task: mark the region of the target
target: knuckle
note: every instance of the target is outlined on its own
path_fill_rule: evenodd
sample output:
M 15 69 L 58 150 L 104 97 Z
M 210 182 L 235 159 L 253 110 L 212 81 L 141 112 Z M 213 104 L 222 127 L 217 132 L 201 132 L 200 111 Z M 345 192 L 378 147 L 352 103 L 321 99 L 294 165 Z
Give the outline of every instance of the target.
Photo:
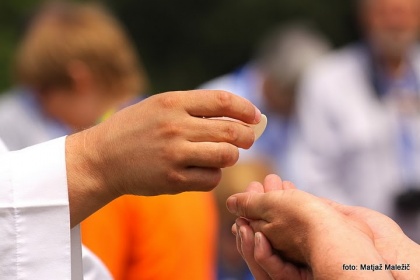
M 236 163 L 239 158 L 239 152 L 237 148 L 230 145 L 225 145 L 224 148 L 221 149 L 219 153 L 219 161 L 221 165 L 221 166 L 226 167 L 231 166 Z
M 160 153 L 162 159 L 166 162 L 174 164 L 178 164 L 183 162 L 184 158 L 184 153 L 180 152 L 177 152 L 178 149 L 174 149 L 172 145 L 168 145 L 163 147 L 162 146 Z
M 228 92 L 224 91 L 217 91 L 216 98 L 219 106 L 222 111 L 229 109 L 232 105 L 233 101 L 232 96 L 233 95 Z
M 162 94 L 159 96 L 158 96 L 160 103 L 161 106 L 166 109 L 171 109 L 175 107 L 176 102 L 176 98 L 174 98 L 173 94 L 165 93 L 167 94 Z
M 244 137 L 244 144 L 243 148 L 246 149 L 247 149 L 251 148 L 255 141 L 255 134 L 252 128 L 250 127 L 245 128 L 247 129 L 246 133 L 247 137 Z
M 181 134 L 181 130 L 182 130 L 181 126 L 178 125 L 174 122 L 170 121 L 165 123 L 161 126 L 162 128 L 164 137 L 170 137 L 170 138 L 178 136 Z
M 172 191 L 176 192 L 177 188 L 176 187 L 180 187 L 186 185 L 187 181 L 187 179 L 183 174 L 176 170 L 169 170 L 167 173 L 167 182 L 172 186 L 176 186 L 174 187 L 176 188 L 171 188 Z
M 236 143 L 239 139 L 239 134 L 237 130 L 233 124 L 228 124 L 225 128 L 225 140 L 230 143 Z

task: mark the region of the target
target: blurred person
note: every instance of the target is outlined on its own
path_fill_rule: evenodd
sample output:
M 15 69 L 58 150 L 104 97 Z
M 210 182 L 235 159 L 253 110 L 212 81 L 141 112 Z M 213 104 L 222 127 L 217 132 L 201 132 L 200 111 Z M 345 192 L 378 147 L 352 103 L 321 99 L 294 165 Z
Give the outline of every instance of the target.
M 329 50 L 329 44 L 323 36 L 312 28 L 310 24 L 300 23 L 291 23 L 275 29 L 263 39 L 255 57 L 252 61 L 234 72 L 215 79 L 204 84 L 199 88 L 212 89 L 220 89 L 227 90 L 246 98 L 258 106 L 267 117 L 269 121 L 265 132 L 257 142 L 252 150 L 246 151 L 241 151 L 241 161 L 260 159 L 265 161 L 274 168 L 280 174 L 287 177 L 289 173 L 288 157 L 289 145 L 294 136 L 294 120 L 295 96 L 296 88 L 302 75 L 307 68 L 315 62 Z
M 111 109 L 130 101 L 138 94 L 143 94 L 147 87 L 145 74 L 139 63 L 133 47 L 117 22 L 101 8 L 93 5 L 79 6 L 64 2 L 53 2 L 41 7 L 29 24 L 28 29 L 17 51 L 15 67 L 15 74 L 18 87 L 10 93 L 0 98 L 0 135 L 10 150 L 18 149 L 87 128 L 97 123 L 99 117 Z M 10 126 L 10 121 L 16 125 Z
M 91 127 L 101 119 L 105 119 L 115 111 L 141 98 L 147 87 L 146 77 L 131 43 L 120 24 L 102 7 L 92 4 L 82 4 L 59 2 L 42 6 L 33 19 L 18 51 L 16 62 L 16 76 L 20 86 L 14 93 L 6 95 L 0 102 L 0 136 L 11 149 L 17 149 Z M 87 219 L 82 225 L 82 241 L 89 248 L 105 263 L 115 279 L 212 279 L 213 274 L 217 220 L 213 195 L 206 193 L 189 193 L 173 197 L 150 198 L 125 196 L 114 201 Z M 196 221 L 194 228 L 190 228 L 190 218 Z M 184 258 L 179 258 L 179 252 L 183 252 Z
M 333 53 L 311 69 L 303 81 L 298 109 L 299 139 L 296 143 L 294 164 L 299 168 L 301 174 L 297 182 L 306 191 L 350 205 L 359 205 L 379 211 L 394 218 L 408 235 L 416 241 L 420 242 L 420 226 L 419 222 L 420 198 L 420 52 L 417 42 L 420 19 L 420 0 L 359 0 L 358 5 L 359 22 L 364 35 L 362 41 Z
M 420 246 L 408 238 L 394 221 L 380 213 L 366 208 L 347 206 L 314 196 L 299 190 L 290 182 L 282 182 L 277 175 L 268 175 L 262 184 L 256 182 L 249 184 L 246 193 L 236 194 L 227 200 L 227 206 L 231 212 L 239 217 L 232 228 L 237 240 L 237 248 L 258 280 L 279 279 L 295 280 L 312 279 L 419 279 L 420 271 L 417 262 L 420 255 Z
M 289 152 L 290 142 L 294 141 L 294 107 L 296 87 L 304 71 L 329 50 L 329 44 L 321 35 L 307 24 L 301 23 L 295 23 L 276 28 L 263 39 L 256 56 L 252 61 L 234 72 L 215 79 L 201 86 L 200 88 L 227 90 L 246 98 L 258 106 L 267 115 L 268 124 L 264 133 L 250 151 L 241 151 L 239 163 L 235 167 L 224 169 L 224 178 L 216 193 L 221 224 L 219 231 L 219 252 L 218 279 L 253 279 L 251 274 L 234 246 L 233 239 L 230 234 L 230 226 L 235 217 L 226 211 L 225 202 L 228 196 L 240 191 L 250 181 L 261 180 L 267 173 L 276 172 L 285 177 L 290 177 L 289 161 L 292 156 Z M 249 181 L 244 181 L 245 177 Z

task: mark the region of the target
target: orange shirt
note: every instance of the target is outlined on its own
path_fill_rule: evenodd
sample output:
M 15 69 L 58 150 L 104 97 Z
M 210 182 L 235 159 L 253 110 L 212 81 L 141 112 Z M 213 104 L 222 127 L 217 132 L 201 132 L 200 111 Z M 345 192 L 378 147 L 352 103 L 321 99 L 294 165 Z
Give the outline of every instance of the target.
M 215 264 L 217 224 L 217 214 L 214 199 L 212 193 L 186 193 L 174 196 L 143 197 L 131 196 L 124 196 L 112 202 L 97 212 L 82 223 L 82 241 L 90 249 L 104 262 L 116 280 L 165 279 L 195 279 L 206 280 L 215 279 Z

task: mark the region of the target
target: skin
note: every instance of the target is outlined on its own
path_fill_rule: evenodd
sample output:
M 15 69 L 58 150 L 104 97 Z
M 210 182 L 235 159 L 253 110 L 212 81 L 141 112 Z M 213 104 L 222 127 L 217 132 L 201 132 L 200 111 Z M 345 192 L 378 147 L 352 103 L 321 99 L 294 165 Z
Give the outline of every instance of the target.
M 293 115 L 295 99 L 295 88 L 287 88 L 280 85 L 278 81 L 273 77 L 266 73 L 263 78 L 262 88 L 262 92 L 264 96 L 266 106 L 268 110 L 286 118 L 287 118 Z
M 365 36 L 378 60 L 388 72 L 389 76 L 397 76 L 402 73 L 405 67 L 405 56 L 409 50 L 416 41 L 418 37 L 420 22 L 420 0 L 360 0 L 359 12 L 360 22 Z
M 137 92 L 128 92 L 121 90 L 121 88 L 104 87 L 102 81 L 98 80 L 86 64 L 80 61 L 71 61 L 67 68 L 71 82 L 71 86 L 55 86 L 47 89 L 35 91 L 36 96 L 44 112 L 52 118 L 58 120 L 76 132 L 90 127 L 96 124 L 99 117 L 111 108 L 116 108 L 135 97 Z
M 239 157 L 238 147 L 248 149 L 253 144 L 255 135 L 249 124 L 258 124 L 261 119 L 261 112 L 247 100 L 224 91 L 214 91 L 200 90 L 198 91 L 165 93 L 153 96 L 137 104 L 120 111 L 99 125 L 67 137 L 66 142 L 66 163 L 70 205 L 71 227 L 75 226 L 94 212 L 119 196 L 126 194 L 149 196 L 163 194 L 174 194 L 186 191 L 207 191 L 213 189 L 221 180 L 221 168 L 232 166 Z M 239 123 L 207 118 L 224 116 L 236 119 Z
M 283 182 L 277 176 L 271 175 L 265 178 L 264 185 L 253 183 L 248 187 L 248 192 L 231 196 L 227 202 L 228 210 L 240 217 L 232 228 L 237 237 L 237 246 L 239 251 L 257 279 L 365 279 L 374 275 L 375 279 L 417 279 L 420 274 L 420 270 L 416 263 L 420 256 L 420 247 L 407 237 L 395 222 L 380 213 L 368 209 L 341 205 L 334 202 L 319 198 L 298 190 L 289 182 Z M 342 268 L 343 264 L 353 264 L 357 266 L 364 264 L 411 264 L 410 271 L 347 271 Z

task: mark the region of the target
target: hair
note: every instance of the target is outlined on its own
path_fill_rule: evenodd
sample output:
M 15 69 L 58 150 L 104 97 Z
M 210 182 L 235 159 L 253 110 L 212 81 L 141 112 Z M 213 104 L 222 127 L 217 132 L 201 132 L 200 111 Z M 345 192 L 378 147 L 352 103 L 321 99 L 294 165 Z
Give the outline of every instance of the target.
M 65 2 L 50 2 L 40 8 L 29 24 L 25 35 L 17 52 L 15 67 L 15 76 L 18 83 L 37 89 L 41 92 L 56 87 L 72 87 L 72 80 L 69 75 L 68 68 L 71 62 L 79 61 L 85 64 L 92 72 L 95 79 L 105 87 L 119 89 L 115 92 L 135 94 L 145 93 L 147 85 L 146 76 L 130 40 L 119 23 L 104 7 L 97 4 L 81 4 Z
M 256 62 L 260 69 L 267 75 L 271 76 L 280 85 L 284 87 L 294 87 L 307 67 L 330 50 L 330 44 L 320 33 L 316 31 L 309 25 L 305 23 L 292 23 L 287 25 L 279 27 L 269 34 L 262 43 L 257 54 Z

